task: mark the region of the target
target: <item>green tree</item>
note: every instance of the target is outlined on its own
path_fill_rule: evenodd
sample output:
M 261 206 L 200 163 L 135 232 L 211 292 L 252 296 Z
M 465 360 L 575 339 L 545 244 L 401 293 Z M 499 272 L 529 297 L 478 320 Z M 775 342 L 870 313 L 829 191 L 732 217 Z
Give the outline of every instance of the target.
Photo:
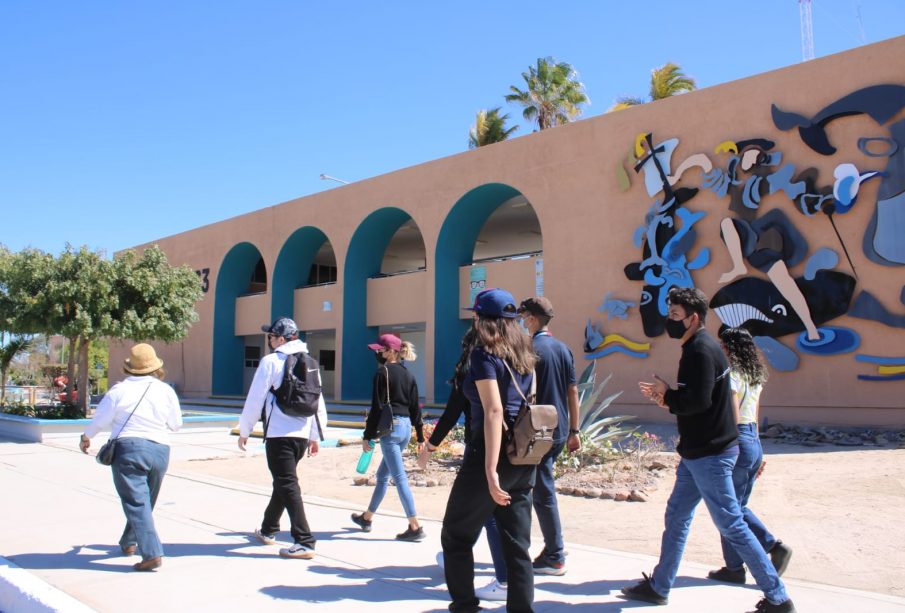
M 580 106 L 589 102 L 583 86 L 571 65 L 565 62 L 557 62 L 552 58 L 538 58 L 535 66 L 529 66 L 528 71 L 521 73 L 526 85 L 524 91 L 515 86 L 510 86 L 511 93 L 505 96 L 506 101 L 516 103 L 524 107 L 523 116 L 528 122 L 536 122 L 539 130 L 545 129 L 570 122 L 582 114 Z
M 31 345 L 31 339 L 23 336 L 11 336 L 8 342 L 5 339 L 6 333 L 0 334 L 0 407 L 4 404 L 5 400 L 7 377 L 10 367 L 17 356 L 20 354 L 28 351 Z
M 469 149 L 472 149 L 506 140 L 512 133 L 518 129 L 518 125 L 507 128 L 505 124 L 509 118 L 509 114 L 500 115 L 500 107 L 488 110 L 482 110 L 477 113 L 475 124 L 469 131 Z
M 677 64 L 669 62 L 662 66 L 652 70 L 649 87 L 649 101 L 656 101 L 695 90 L 697 88 L 695 80 L 685 74 Z M 638 97 L 624 96 L 617 99 L 615 103 L 609 110 L 611 112 L 642 104 L 648 101 Z

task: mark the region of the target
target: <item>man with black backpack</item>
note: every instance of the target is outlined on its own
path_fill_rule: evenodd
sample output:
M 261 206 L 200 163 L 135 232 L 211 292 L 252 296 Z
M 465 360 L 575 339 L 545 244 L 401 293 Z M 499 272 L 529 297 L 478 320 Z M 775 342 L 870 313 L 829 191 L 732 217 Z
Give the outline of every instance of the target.
M 317 455 L 327 420 L 326 408 L 321 389 L 320 371 L 317 361 L 308 354 L 307 345 L 298 339 L 298 330 L 294 320 L 280 317 L 270 325 L 261 326 L 273 351 L 261 359 L 247 396 L 240 420 L 238 447 L 244 451 L 249 436 L 257 421 L 263 420 L 267 463 L 273 478 L 273 490 L 270 502 L 265 510 L 261 528 L 254 531 L 255 536 L 262 544 L 275 545 L 281 516 L 285 508 L 289 516 L 293 545 L 279 550 L 280 557 L 310 559 L 314 557 L 315 539 L 310 530 L 306 517 L 297 475 L 297 465 L 307 450 L 310 456 Z

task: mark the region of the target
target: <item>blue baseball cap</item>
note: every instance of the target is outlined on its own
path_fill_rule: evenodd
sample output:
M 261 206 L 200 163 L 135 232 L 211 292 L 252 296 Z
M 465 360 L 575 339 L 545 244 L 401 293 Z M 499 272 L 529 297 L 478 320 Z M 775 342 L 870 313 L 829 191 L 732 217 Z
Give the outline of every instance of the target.
M 517 309 L 514 298 L 511 293 L 503 289 L 497 288 L 493 288 L 484 290 L 477 294 L 473 306 L 464 308 L 475 312 L 484 317 L 492 317 L 515 318 L 518 316 Z

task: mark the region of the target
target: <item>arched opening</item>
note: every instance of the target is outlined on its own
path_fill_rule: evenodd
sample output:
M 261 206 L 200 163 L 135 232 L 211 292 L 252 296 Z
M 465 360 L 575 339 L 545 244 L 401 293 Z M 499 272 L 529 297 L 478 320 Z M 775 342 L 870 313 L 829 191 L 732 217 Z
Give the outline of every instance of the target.
M 244 391 L 245 371 L 252 362 L 256 368 L 257 363 L 246 354 L 246 336 L 236 335 L 236 298 L 266 292 L 267 284 L 266 268 L 260 252 L 252 243 L 244 242 L 233 246 L 224 258 L 218 272 L 215 293 L 212 368 L 212 393 L 223 395 L 241 395 Z
M 423 354 L 424 340 L 424 302 L 418 289 L 425 267 L 425 248 L 421 233 L 409 214 L 397 208 L 387 207 L 373 212 L 359 225 L 352 237 L 346 256 L 343 281 L 342 397 L 348 400 L 369 398 L 371 394 L 371 375 L 376 367 L 373 356 L 366 346 L 381 333 L 390 332 L 412 342 Z M 411 365 L 412 372 L 424 385 L 423 363 L 420 359 Z
M 434 401 L 441 402 L 449 395 L 448 383 L 461 350 L 461 339 L 469 324 L 466 311 L 461 310 L 470 303 L 469 298 L 486 287 L 505 287 L 519 300 L 543 291 L 542 234 L 538 219 L 529 201 L 517 190 L 507 185 L 497 183 L 483 185 L 468 192 L 453 207 L 445 219 L 437 241 L 435 267 L 434 342 Z M 469 292 L 463 292 L 461 278 L 466 278 Z

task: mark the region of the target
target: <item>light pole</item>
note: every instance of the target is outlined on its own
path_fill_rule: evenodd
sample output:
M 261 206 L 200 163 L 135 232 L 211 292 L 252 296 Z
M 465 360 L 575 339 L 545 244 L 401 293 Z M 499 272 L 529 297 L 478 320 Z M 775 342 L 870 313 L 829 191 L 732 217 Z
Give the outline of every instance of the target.
M 330 180 L 343 184 L 349 184 L 350 182 L 341 179 L 322 173 L 320 175 L 320 179 L 323 180 Z

